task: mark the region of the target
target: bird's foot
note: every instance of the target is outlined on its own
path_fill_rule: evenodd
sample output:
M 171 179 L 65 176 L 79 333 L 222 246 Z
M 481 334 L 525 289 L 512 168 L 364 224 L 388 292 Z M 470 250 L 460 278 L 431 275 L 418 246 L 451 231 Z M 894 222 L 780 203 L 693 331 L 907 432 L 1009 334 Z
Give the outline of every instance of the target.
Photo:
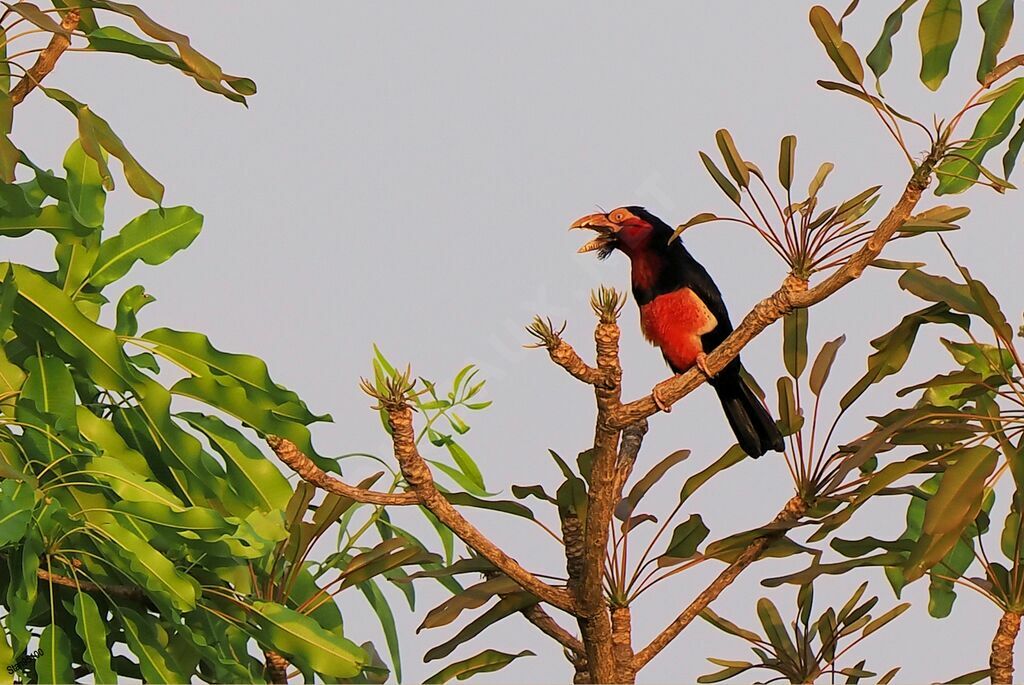
M 656 387 L 652 389 L 651 396 L 657 408 L 661 411 L 667 413 L 671 412 L 672 408 L 671 403 L 667 403 L 661 396 L 660 388 L 656 386 Z
M 707 364 L 707 355 L 704 353 L 699 353 L 696 358 L 695 363 L 696 366 L 710 381 L 714 376 Z

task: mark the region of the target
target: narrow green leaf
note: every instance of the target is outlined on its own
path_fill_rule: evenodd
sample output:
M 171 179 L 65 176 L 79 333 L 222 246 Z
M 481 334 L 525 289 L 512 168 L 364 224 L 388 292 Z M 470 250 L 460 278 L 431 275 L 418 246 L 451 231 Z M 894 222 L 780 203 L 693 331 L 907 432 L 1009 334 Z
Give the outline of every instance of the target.
M 999 53 L 1006 43 L 1011 29 L 1014 17 L 1014 0 L 986 0 L 979 5 L 977 10 L 980 24 L 984 32 L 984 38 L 977 75 L 978 81 L 984 83 L 986 77 L 996 66 Z
M 931 90 L 937 90 L 948 73 L 952 54 L 959 39 L 962 21 L 961 0 L 929 0 L 925 7 L 919 28 L 919 41 L 921 49 L 922 61 L 920 80 Z
M 799 378 L 805 369 L 808 355 L 807 344 L 808 318 L 808 308 L 798 308 L 785 315 L 783 321 L 783 350 L 786 369 L 793 378 Z
M 716 132 L 716 142 L 723 156 L 727 169 L 735 182 L 741 187 L 745 188 L 749 186 L 749 170 L 746 165 L 746 163 L 739 154 L 732 137 L 728 130 L 721 129 Z
M 479 635 L 483 630 L 509 616 L 538 603 L 539 599 L 527 592 L 515 592 L 502 598 L 492 607 L 461 629 L 455 636 L 443 643 L 427 651 L 422 659 L 426 662 L 446 657 L 460 645 Z
M 827 177 L 834 168 L 834 164 L 830 162 L 825 162 L 820 165 L 818 170 L 809 185 L 808 190 L 808 198 L 815 198 L 823 185 Z
M 424 629 L 439 627 L 448 624 L 457 619 L 463 611 L 480 607 L 489 601 L 496 595 L 512 593 L 520 589 L 518 585 L 506 576 L 502 575 L 476 584 L 465 589 L 462 593 L 451 598 L 429 611 L 421 624 L 417 629 L 417 633 Z
M 74 608 L 76 632 L 81 639 L 84 647 L 83 652 L 83 659 L 91 667 L 94 681 L 99 684 L 116 683 L 117 678 L 111 667 L 111 656 L 110 649 L 107 644 L 107 633 L 106 624 L 94 599 L 85 592 L 77 592 L 74 599 Z
M 781 658 L 795 660 L 797 652 L 792 640 L 786 630 L 786 626 L 774 604 L 767 598 L 762 597 L 758 601 L 756 607 L 758 616 L 769 640 Z
M 628 505 L 628 510 L 631 514 L 645 495 L 672 467 L 680 463 L 690 456 L 690 450 L 677 450 L 660 461 L 645 474 L 630 490 L 625 500 Z M 620 521 L 625 518 L 620 516 Z
M 794 175 L 795 155 L 797 140 L 796 136 L 792 135 L 787 135 L 781 139 L 780 145 L 779 164 L 778 174 L 781 185 L 788 191 L 791 187 Z
M 424 680 L 428 684 L 436 684 L 446 683 L 454 678 L 465 680 L 477 674 L 496 671 L 502 669 L 516 659 L 526 656 L 535 656 L 533 652 L 525 650 L 516 654 L 509 654 L 489 649 L 470 658 L 450 665 Z
M 133 336 L 138 332 L 137 312 L 144 306 L 155 301 L 154 297 L 146 293 L 142 285 L 138 285 L 128 288 L 120 297 L 116 306 L 116 320 L 115 331 L 118 335 Z
M 849 81 L 856 84 L 862 83 L 864 78 L 863 66 L 857 52 L 850 43 L 844 41 L 839 27 L 827 9 L 817 4 L 810 10 L 809 19 L 812 27 L 819 40 L 825 48 L 827 54 L 836 66 L 842 76 Z
M 39 683 L 71 683 L 75 681 L 72 665 L 71 643 L 63 629 L 58 624 L 49 624 L 43 630 L 39 639 L 38 657 L 35 662 L 36 675 Z
M 845 341 L 845 333 L 839 337 L 831 341 L 827 342 L 823 345 L 812 366 L 809 378 L 809 387 L 815 395 L 820 395 L 822 389 L 828 378 L 832 366 L 834 362 L 839 349 Z
M 732 202 L 739 206 L 741 201 L 740 192 L 718 168 L 708 155 L 701 151 L 699 155 L 705 167 L 716 183 Z
M 886 19 L 884 23 L 882 33 L 875 45 L 867 56 L 866 61 L 878 81 L 888 69 L 892 60 L 892 40 L 895 35 L 902 27 L 903 17 L 906 12 L 918 0 L 904 0 Z
M 1007 180 L 1015 167 L 1022 145 L 1024 145 L 1024 120 L 1022 120 L 1016 131 L 1010 140 L 1008 144 L 1007 150 L 1002 160 L 1004 178 L 1005 176 Z
M 118 611 L 124 631 L 124 636 L 129 647 L 138 660 L 142 674 L 146 682 L 155 683 L 169 683 L 190 682 L 192 674 L 183 672 L 168 649 L 168 637 L 164 628 L 157 622 L 126 607 L 119 607 Z

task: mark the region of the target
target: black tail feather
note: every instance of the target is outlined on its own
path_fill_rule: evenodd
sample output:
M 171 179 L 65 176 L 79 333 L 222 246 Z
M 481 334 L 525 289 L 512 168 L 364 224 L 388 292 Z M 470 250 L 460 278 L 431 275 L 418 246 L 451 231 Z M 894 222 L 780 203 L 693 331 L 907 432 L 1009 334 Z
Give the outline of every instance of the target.
M 784 451 L 784 439 L 774 420 L 757 397 L 740 376 L 737 368 L 732 374 L 728 368 L 711 382 L 721 402 L 727 418 L 741 448 L 750 456 L 756 458 L 770 450 L 779 452 Z

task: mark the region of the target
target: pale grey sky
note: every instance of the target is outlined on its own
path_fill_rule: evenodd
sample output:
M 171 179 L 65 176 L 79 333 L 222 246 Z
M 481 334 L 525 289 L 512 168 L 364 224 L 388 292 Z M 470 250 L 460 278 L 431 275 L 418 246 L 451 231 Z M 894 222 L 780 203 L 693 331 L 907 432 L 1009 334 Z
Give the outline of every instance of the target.
M 158 300 L 141 315 L 142 330 L 159 326 L 204 331 L 220 349 L 256 354 L 268 360 L 273 376 L 337 421 L 314 431 L 321 452 L 388 451 L 388 443 L 356 382 L 368 372 L 372 343 L 426 377 L 446 382 L 466 362 L 480 363 L 493 407 L 474 417 L 464 444 L 482 466 L 491 490 L 538 482 L 558 484 L 547 448 L 572 456 L 587 447 L 593 428 L 592 394 L 525 344 L 524 326 L 535 313 L 568 320 L 567 338 L 585 356 L 592 354 L 589 290 L 602 283 L 627 288 L 628 263 L 618 255 L 603 263 L 575 252 L 582 238 L 565 230 L 572 219 L 601 207 L 641 203 L 673 225 L 700 211 L 730 211 L 696 155 L 714 149 L 714 130 L 729 127 L 742 154 L 766 170 L 775 169 L 779 138 L 796 133 L 799 188 L 825 159 L 836 163 L 822 201 L 840 201 L 877 182 L 886 184 L 875 217 L 899 194 L 908 167 L 867 106 L 817 87 L 814 80 L 838 78 L 807 23 L 808 2 L 514 3 L 218 2 L 142 3 L 157 18 L 186 33 L 229 72 L 252 76 L 260 87 L 248 110 L 205 92 L 173 70 L 118 56 L 68 54 L 49 83 L 68 90 L 106 117 L 141 161 L 168 186 L 166 204 L 192 204 L 207 217 L 194 247 L 159 269 L 137 267 L 124 283 L 142 282 Z M 858 651 L 879 673 L 902 664 L 901 682 L 939 681 L 984 666 L 998 611 L 964 591 L 945 622 L 927 618 L 925 580 L 905 591 L 915 607 Z M 864 278 L 811 312 L 812 350 L 843 332 L 849 337 L 831 377 L 827 408 L 863 371 L 870 341 L 919 304 L 895 287 L 896 272 L 869 270 Z M 1024 304 L 1018 265 L 1024 250 L 1020 192 L 1001 197 L 981 188 L 962 197 L 975 211 L 951 242 L 976 276 L 985 280 L 1017 323 Z M 713 393 L 703 388 L 669 414 L 653 417 L 637 472 L 678 448 L 694 452 L 648 497 L 646 509 L 660 516 L 672 510 L 681 480 L 719 456 L 732 441 Z M 782 280 L 785 269 L 756 235 L 730 224 L 709 224 L 687 232 L 687 244 L 719 283 L 735 321 Z M 693 498 L 685 514 L 701 512 L 715 539 L 768 521 L 792 493 L 785 465 L 772 454 L 737 467 Z M 979 32 L 971 2 L 948 86 L 932 95 L 917 80 L 916 19 L 907 20 L 885 88 L 897 107 L 926 121 L 952 112 L 973 87 Z M 479 682 L 568 682 L 571 673 L 554 645 L 516 616 L 459 649 L 449 659 L 464 658 L 487 647 L 538 653 Z M 746 645 L 698 622 L 640 674 L 641 682 L 686 682 L 714 669 L 703 657 L 747 658 Z M 56 168 L 75 131 L 66 111 L 35 93 L 19 110 L 15 135 L 38 163 Z M 636 648 L 644 646 L 719 570 L 709 564 L 677 577 L 644 597 L 633 609 Z M 528 567 L 557 574 L 564 570 L 558 549 L 536 528 L 469 510 L 467 514 Z M 758 562 L 713 607 L 742 625 L 755 626 L 754 600 L 765 594 L 791 612 L 796 591 L 763 589 L 758 581 L 806 563 L 806 559 Z M 638 397 L 667 374 L 659 353 L 642 340 L 632 301 L 622 317 L 626 397 Z M 416 617 L 397 604 L 408 683 L 430 675 L 441 666 L 419 662 L 423 651 L 455 634 L 452 626 L 415 635 L 412 630 L 443 593 L 424 583 Z M 906 371 L 861 401 L 861 416 L 885 409 L 886 393 L 949 367 L 931 330 Z M 781 326 L 774 326 L 744 351 L 745 366 L 769 389 L 780 374 Z M 898 535 L 903 526 L 901 505 L 891 502 L 872 504 L 842 531 L 842 537 Z M 866 578 L 886 609 L 896 602 L 881 573 L 867 570 L 819 583 L 818 598 L 840 604 Z M 871 48 L 890 3 L 863 3 L 846 28 L 862 55 Z M 360 595 L 343 602 L 349 637 L 384 642 Z M 949 269 L 934 241 L 926 238 L 887 248 L 885 256 L 911 258 Z M 5 246 L 13 258 L 49 260 L 50 245 L 44 240 Z M 119 192 L 108 206 L 109 227 L 145 208 Z M 837 435 L 848 440 L 866 425 L 854 417 Z M 922 207 L 951 201 L 928 196 Z M 828 2 L 835 14 L 847 3 Z

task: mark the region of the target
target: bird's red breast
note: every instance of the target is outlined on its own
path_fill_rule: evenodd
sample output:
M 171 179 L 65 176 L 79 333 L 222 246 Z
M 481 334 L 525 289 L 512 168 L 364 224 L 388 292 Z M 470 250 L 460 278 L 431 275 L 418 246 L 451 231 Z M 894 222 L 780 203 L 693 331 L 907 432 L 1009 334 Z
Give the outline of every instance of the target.
M 652 344 L 660 347 L 667 361 L 677 370 L 685 370 L 694 365 L 697 357 L 703 350 L 701 336 L 715 329 L 718 324 L 717 320 L 700 298 L 690 288 L 682 288 L 671 292 L 660 295 L 640 307 L 641 328 L 644 335 Z

